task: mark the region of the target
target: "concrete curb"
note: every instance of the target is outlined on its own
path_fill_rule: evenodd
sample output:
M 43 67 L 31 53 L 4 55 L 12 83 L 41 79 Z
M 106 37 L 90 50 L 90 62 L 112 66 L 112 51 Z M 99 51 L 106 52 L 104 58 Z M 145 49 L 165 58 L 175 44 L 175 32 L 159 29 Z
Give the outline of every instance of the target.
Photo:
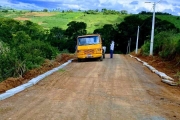
M 36 84 L 43 79 L 48 76 L 57 71 L 61 69 L 67 65 L 72 62 L 73 59 L 69 60 L 67 60 L 69 61 L 61 65 L 60 66 L 53 69 L 45 73 L 40 75 L 35 78 L 32 79 L 28 82 L 24 84 L 19 86 L 6 91 L 5 93 L 1 94 L 0 95 L 0 101 L 10 97 L 28 88 Z
M 135 58 L 137 61 L 142 62 L 144 66 L 145 66 L 154 73 L 158 75 L 160 77 L 161 77 L 162 80 L 161 81 L 172 86 L 174 86 L 178 85 L 175 81 L 174 83 L 174 79 L 168 76 L 164 73 L 157 70 L 153 67 L 151 66 L 146 62 L 144 62 L 138 58 L 131 55 L 130 56 L 131 58 Z
M 177 86 L 178 84 L 176 82 L 165 79 L 162 79 L 162 82 L 166 83 L 172 86 Z

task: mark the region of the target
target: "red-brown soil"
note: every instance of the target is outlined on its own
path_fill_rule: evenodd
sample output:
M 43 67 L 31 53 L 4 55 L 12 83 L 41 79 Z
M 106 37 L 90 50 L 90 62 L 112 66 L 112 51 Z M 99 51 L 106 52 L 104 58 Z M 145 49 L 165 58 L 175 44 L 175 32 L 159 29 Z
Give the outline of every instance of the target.
M 166 85 L 162 82 L 160 77 L 153 73 L 139 62 L 127 55 L 114 54 L 113 59 L 109 59 L 109 54 L 106 54 L 106 58 L 102 61 L 95 60 L 93 61 L 73 62 L 64 67 L 63 70 L 58 71 L 48 76 L 41 81 L 31 87 L 28 88 L 23 91 L 18 93 L 7 99 L 0 101 L 0 120 L 71 120 L 179 120 L 180 116 L 180 91 L 179 87 Z
M 17 78 L 9 78 L 6 80 L 0 83 L 0 93 L 6 92 L 5 91 L 18 86 L 24 83 L 25 83 L 31 79 L 45 72 L 62 64 L 68 60 L 74 58 L 76 58 L 72 55 L 63 54 L 58 56 L 57 56 L 56 60 L 52 61 L 50 60 L 46 60 L 44 64 L 39 68 L 34 69 L 27 72 L 21 77 Z M 174 62 L 175 61 L 166 61 L 163 59 L 157 56 L 148 56 L 136 55 L 133 53 L 131 54 L 137 57 L 146 62 L 157 69 L 159 71 L 166 73 L 166 74 L 174 79 L 175 79 L 176 82 L 179 82 L 179 77 L 177 74 L 180 70 L 180 66 L 176 66 Z
M 172 78 L 177 82 L 179 82 L 180 80 L 180 75 L 178 75 L 178 72 L 180 72 L 180 65 L 177 65 L 177 64 L 174 60 L 170 61 L 163 59 L 158 56 L 147 56 L 139 55 L 141 54 L 135 55 L 133 52 L 132 55 L 137 57 L 142 60 L 146 62 L 150 65 L 157 69 L 158 71 L 163 72 Z
M 50 70 L 53 68 L 54 68 L 64 63 L 70 59 L 74 58 L 74 55 L 62 54 L 60 56 L 59 54 L 55 60 L 45 60 L 45 62 L 41 67 L 34 69 L 31 70 L 27 72 L 21 77 L 15 78 L 11 77 L 0 83 L 0 93 L 6 92 L 5 91 L 18 86 L 29 81 L 29 80 L 33 78 Z

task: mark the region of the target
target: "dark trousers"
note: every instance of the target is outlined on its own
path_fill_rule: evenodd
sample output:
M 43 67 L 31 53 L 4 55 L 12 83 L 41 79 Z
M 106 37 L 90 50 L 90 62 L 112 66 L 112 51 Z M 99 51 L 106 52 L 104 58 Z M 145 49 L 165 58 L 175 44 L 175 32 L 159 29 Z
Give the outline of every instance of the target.
M 110 58 L 113 58 L 113 50 L 110 50 Z

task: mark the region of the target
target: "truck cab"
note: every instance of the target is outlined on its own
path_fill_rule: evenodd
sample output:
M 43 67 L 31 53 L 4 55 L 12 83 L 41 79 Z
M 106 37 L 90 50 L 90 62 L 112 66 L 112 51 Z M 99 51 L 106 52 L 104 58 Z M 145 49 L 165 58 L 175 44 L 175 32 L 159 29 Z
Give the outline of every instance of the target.
M 91 58 L 89 59 L 93 58 L 97 58 L 101 61 L 103 60 L 103 56 L 106 56 L 104 55 L 105 53 L 104 49 L 103 51 L 102 40 L 100 34 L 93 34 L 89 35 L 85 35 L 79 36 L 77 38 L 77 57 L 78 61 L 81 61 L 82 59 Z

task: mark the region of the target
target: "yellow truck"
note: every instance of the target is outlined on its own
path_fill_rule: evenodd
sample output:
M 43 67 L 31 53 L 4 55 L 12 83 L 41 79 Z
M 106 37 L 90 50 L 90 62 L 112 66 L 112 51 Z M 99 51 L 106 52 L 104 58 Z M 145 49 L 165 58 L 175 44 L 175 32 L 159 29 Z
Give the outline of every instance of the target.
M 93 34 L 89 35 L 85 35 L 79 36 L 77 38 L 77 49 L 76 47 L 77 57 L 78 61 L 82 61 L 83 59 L 90 58 L 98 58 L 101 62 L 103 59 L 104 57 L 105 59 L 105 47 L 102 46 L 102 40 L 100 34 Z

